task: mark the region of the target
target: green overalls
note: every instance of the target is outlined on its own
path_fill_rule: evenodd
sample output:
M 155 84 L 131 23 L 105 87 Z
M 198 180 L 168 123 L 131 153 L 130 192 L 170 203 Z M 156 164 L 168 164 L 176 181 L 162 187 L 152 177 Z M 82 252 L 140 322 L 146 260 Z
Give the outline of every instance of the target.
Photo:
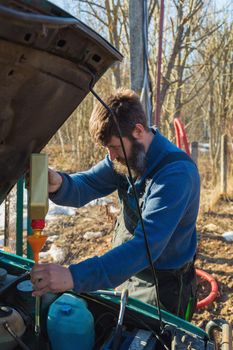
M 193 262 L 187 264 L 180 269 L 176 270 L 155 270 L 158 282 L 160 304 L 163 309 L 181 317 L 190 320 L 194 311 L 196 302 L 196 276 Z M 132 196 L 127 193 L 129 185 L 128 180 L 123 176 L 119 175 L 118 188 L 118 193 L 121 206 L 121 212 L 115 227 L 112 246 L 115 247 L 133 238 L 134 232 L 138 222 L 139 216 L 136 208 L 132 201 Z M 130 296 L 145 302 L 156 306 L 155 289 L 153 277 L 150 266 L 130 278 L 117 288 L 121 290 L 127 288 Z M 177 153 L 171 153 L 162 160 L 152 171 L 147 177 L 146 181 L 138 193 L 139 205 L 141 209 L 143 203 L 145 194 L 154 174 L 164 166 L 169 163 L 179 160 L 183 160 L 192 161 L 190 157 L 184 153 L 175 152 Z M 186 312 L 188 307 L 188 315 Z

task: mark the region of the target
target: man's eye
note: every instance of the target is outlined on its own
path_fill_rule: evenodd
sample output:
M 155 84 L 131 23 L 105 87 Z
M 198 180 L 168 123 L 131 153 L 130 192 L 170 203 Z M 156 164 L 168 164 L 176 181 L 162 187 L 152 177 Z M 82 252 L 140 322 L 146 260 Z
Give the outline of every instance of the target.
M 111 146 L 113 147 L 109 147 L 109 149 L 116 151 L 120 150 L 121 148 L 121 146 Z

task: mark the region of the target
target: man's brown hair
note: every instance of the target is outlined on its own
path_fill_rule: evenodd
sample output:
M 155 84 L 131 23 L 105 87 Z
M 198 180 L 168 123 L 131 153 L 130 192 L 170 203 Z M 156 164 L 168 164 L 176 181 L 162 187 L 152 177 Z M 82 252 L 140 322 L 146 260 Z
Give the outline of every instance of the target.
M 137 94 L 131 90 L 122 88 L 117 90 L 103 101 L 113 110 L 120 128 L 123 137 L 128 137 L 130 140 L 132 137 L 132 133 L 137 123 L 142 124 L 147 131 L 148 129 L 146 116 L 139 98 Z M 89 123 L 89 130 L 94 142 L 99 143 L 105 146 L 108 144 L 112 136 L 120 137 L 119 136 L 118 130 L 112 115 L 109 112 L 99 101 L 93 110 Z

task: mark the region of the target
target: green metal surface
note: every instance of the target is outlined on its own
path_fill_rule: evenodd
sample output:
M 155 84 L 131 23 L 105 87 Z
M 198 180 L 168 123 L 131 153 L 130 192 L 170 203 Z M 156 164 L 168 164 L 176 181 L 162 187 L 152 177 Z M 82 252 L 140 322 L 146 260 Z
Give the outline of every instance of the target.
M 17 207 L 16 216 L 16 254 L 20 256 L 24 255 L 23 254 L 23 195 L 24 181 L 24 177 L 22 177 L 18 180 L 17 185 L 17 192 L 16 209 Z
M 22 257 L 15 254 L 4 252 L 0 250 L 0 263 L 10 267 L 14 267 L 20 270 L 22 270 L 22 272 L 30 270 L 34 264 L 33 260 L 32 260 L 25 258 Z
M 33 234 L 33 231 L 31 227 L 31 220 L 29 214 L 29 191 L 27 191 L 27 198 L 28 196 L 27 204 L 28 202 L 27 209 L 28 207 L 27 212 L 27 236 L 29 236 Z M 27 257 L 28 259 L 32 259 L 33 261 L 33 252 L 31 247 L 29 243 L 27 241 Z

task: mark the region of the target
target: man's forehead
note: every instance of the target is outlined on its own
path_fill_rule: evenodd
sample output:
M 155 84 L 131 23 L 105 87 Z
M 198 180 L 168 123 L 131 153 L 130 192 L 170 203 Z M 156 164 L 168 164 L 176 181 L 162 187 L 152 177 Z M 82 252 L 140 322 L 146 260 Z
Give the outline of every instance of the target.
M 120 138 L 115 136 L 112 136 L 108 143 L 107 143 L 106 147 L 116 147 L 121 146 Z

